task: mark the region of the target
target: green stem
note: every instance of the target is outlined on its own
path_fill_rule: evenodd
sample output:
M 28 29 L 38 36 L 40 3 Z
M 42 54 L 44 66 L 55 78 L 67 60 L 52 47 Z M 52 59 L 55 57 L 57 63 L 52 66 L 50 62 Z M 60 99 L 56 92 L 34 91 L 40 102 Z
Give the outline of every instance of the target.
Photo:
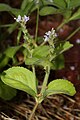
M 19 45 L 21 34 L 21 30 L 19 30 L 17 37 L 17 45 Z
M 41 94 L 43 94 L 45 90 L 47 85 L 50 72 L 50 66 L 47 66 L 46 68 L 46 72 L 43 83 L 41 91 Z
M 68 40 L 80 30 L 80 27 L 79 27 L 69 35 L 65 40 L 66 42 Z
M 34 75 L 34 79 L 36 82 L 36 76 L 35 67 L 36 66 L 32 65 L 32 70 Z
M 33 120 L 32 119 L 34 116 L 34 114 L 36 110 L 39 103 L 37 101 L 29 117 L 29 120 Z
M 56 31 L 58 31 L 69 21 L 63 20 L 63 22 L 57 27 Z
M 36 43 L 38 33 L 38 29 L 39 17 L 39 2 L 38 4 L 37 10 L 37 14 L 36 18 L 37 16 L 36 21 L 36 26 L 35 37 L 35 41 Z

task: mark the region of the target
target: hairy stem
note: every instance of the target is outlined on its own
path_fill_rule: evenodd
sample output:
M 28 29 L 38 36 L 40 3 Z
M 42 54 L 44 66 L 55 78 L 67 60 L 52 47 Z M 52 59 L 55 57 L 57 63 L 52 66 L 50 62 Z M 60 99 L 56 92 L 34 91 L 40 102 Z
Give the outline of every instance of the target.
M 32 119 L 34 116 L 36 110 L 39 103 L 37 101 L 29 117 L 29 120 L 33 120 Z
M 34 64 L 33 66 L 32 64 L 32 70 L 35 77 L 36 77 L 35 68 Z
M 57 28 L 56 31 L 58 31 L 68 22 L 64 20 Z
M 80 27 L 79 27 L 69 35 L 65 40 L 66 42 L 68 40 L 80 30 Z
M 43 83 L 41 91 L 41 93 L 44 93 L 45 90 L 48 82 L 50 71 L 50 66 L 47 66 L 46 69 L 46 71 Z
M 39 16 L 39 4 L 38 2 L 37 12 L 36 25 L 35 38 L 35 42 L 37 39 L 38 32 L 38 28 Z

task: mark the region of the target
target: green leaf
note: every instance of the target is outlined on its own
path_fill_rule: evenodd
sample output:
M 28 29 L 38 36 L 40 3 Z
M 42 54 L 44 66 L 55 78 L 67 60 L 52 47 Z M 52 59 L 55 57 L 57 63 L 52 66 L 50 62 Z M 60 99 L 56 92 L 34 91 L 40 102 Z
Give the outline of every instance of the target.
M 56 60 L 54 59 L 59 56 L 61 54 L 69 49 L 73 46 L 69 41 L 64 42 L 66 43 L 61 43 L 57 46 L 56 47 L 54 53 L 52 57 L 52 60 Z
M 63 10 L 61 14 L 65 17 L 63 18 L 66 19 L 68 21 L 72 13 L 72 11 L 68 9 L 67 8 L 64 12 Z
M 55 48 L 55 53 L 54 58 L 60 54 L 66 51 L 72 47 L 74 45 L 72 44 L 68 41 L 66 41 L 66 42 L 62 44 L 61 42 L 59 46 Z
M 6 4 L 0 3 L 0 12 L 5 11 L 10 12 L 17 17 L 20 13 L 21 12 L 20 9 L 13 8 Z
M 66 0 L 67 8 L 71 8 L 70 7 L 71 0 Z
M 21 10 L 24 10 L 29 1 L 30 0 L 23 0 L 21 6 Z
M 42 0 L 40 1 L 42 5 L 52 5 L 53 3 L 53 1 L 47 0 Z
M 64 68 L 64 57 L 61 53 L 60 55 L 56 57 L 54 61 L 52 61 L 53 64 L 52 69 L 56 70 L 60 70 L 60 69 Z
M 70 81 L 62 79 L 58 79 L 54 80 L 48 84 L 48 87 L 45 94 L 47 95 L 45 96 L 48 96 L 54 94 L 62 94 L 60 93 L 66 94 L 72 96 L 76 93 L 75 87 L 73 85 Z
M 49 6 L 45 6 L 40 10 L 39 14 L 42 16 L 53 14 L 56 14 L 57 10 L 56 8 Z M 46 11 L 47 11 L 47 12 L 46 13 Z
M 22 46 L 13 46 L 15 47 L 10 47 L 6 49 L 4 53 L 7 57 L 12 58 L 13 58 L 16 53 L 21 47 Z
M 1 68 L 5 67 L 8 63 L 10 59 L 10 58 L 4 55 L 3 54 L 0 58 L 0 68 Z
M 17 91 L 15 90 L 17 89 L 14 89 L 5 84 L 1 81 L 0 82 L 0 97 L 5 100 L 9 100 L 13 98 L 15 96 L 16 96 Z
M 26 58 L 25 63 L 27 65 L 34 65 L 38 63 L 39 59 L 34 57 L 30 58 Z
M 71 16 L 73 17 L 70 17 L 69 21 L 74 20 L 80 19 L 80 8 Z
M 80 6 L 80 0 L 70 0 L 69 7 L 71 8 L 75 8 L 79 6 Z
M 57 7 L 59 7 L 61 9 L 65 9 L 66 7 L 66 2 L 63 0 L 53 0 L 53 4 Z
M 3 11 L 10 11 L 11 9 L 11 7 L 7 4 L 0 3 L 0 9 L 1 13 Z
M 11 68 L 7 69 L 9 70 L 4 71 L 2 76 L 1 77 L 2 81 L 6 84 L 12 87 L 26 92 L 31 95 L 35 97 L 37 93 L 36 86 L 36 82 L 34 74 L 29 70 L 25 68 L 21 67 L 13 67 Z
M 29 15 L 32 11 L 33 7 L 34 9 L 35 7 L 34 1 L 30 0 L 32 1 L 27 2 L 26 6 L 25 7 L 25 8 L 22 13 L 25 14 Z
M 16 22 L 12 23 L 12 24 L 7 30 L 9 33 L 10 34 L 15 30 L 18 24 L 19 23 Z
M 60 52 L 63 52 L 71 48 L 72 46 L 73 48 L 73 44 L 72 44 L 68 41 L 66 42 L 65 42 L 63 46 L 63 50 Z
M 45 46 L 47 45 L 43 46 L 39 46 L 35 48 L 33 52 L 33 56 L 37 58 L 41 58 L 46 57 L 49 53 L 49 46 Z

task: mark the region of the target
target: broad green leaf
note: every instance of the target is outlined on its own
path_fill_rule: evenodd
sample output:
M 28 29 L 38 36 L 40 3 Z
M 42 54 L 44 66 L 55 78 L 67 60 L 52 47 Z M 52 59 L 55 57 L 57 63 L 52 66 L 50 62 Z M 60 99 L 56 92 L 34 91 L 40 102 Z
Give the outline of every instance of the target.
M 53 0 L 41 0 L 42 5 L 53 5 Z
M 17 17 L 20 13 L 21 12 L 20 9 L 13 8 L 6 4 L 0 3 L 0 12 L 5 11 L 10 12 L 16 16 Z
M 50 66 L 50 68 L 53 68 L 53 64 L 46 58 L 44 59 L 43 59 L 37 63 L 39 65 L 44 67 L 45 68 L 48 66 Z
M 53 67 L 52 65 L 52 69 L 56 70 L 60 70 L 60 69 L 64 68 L 64 56 L 61 54 L 55 58 L 56 59 L 52 61 Z
M 40 10 L 39 14 L 42 16 L 53 14 L 56 14 L 57 10 L 56 8 L 49 6 L 45 6 Z M 47 12 L 46 13 L 46 11 L 47 11 Z
M 66 7 L 66 2 L 63 0 L 59 1 L 61 0 L 42 0 L 44 5 L 53 5 L 61 9 L 67 8 Z
M 65 17 L 63 18 L 66 19 L 68 23 L 68 21 L 72 13 L 72 11 L 68 9 L 67 8 L 64 12 L 63 10 L 61 14 Z
M 22 46 L 13 46 L 15 47 L 11 47 L 7 48 L 5 52 L 4 53 L 7 57 L 12 58 L 13 58 L 16 53 L 21 47 Z
M 69 20 L 69 21 L 74 20 L 80 19 L 80 7 L 72 16 Z
M 39 59 L 34 57 L 30 58 L 26 58 L 25 63 L 27 65 L 34 65 L 38 63 L 39 61 Z
M 11 87 L 24 91 L 31 95 L 35 97 L 37 93 L 36 86 L 36 82 L 34 74 L 29 70 L 25 68 L 21 67 L 13 67 L 11 68 L 7 69 L 9 70 L 4 71 L 2 76 L 1 77 L 1 78 L 3 82 Z
M 79 6 L 80 6 L 80 0 L 70 0 L 69 7 L 71 8 L 75 8 Z
M 11 9 L 11 7 L 7 4 L 0 3 L 0 9 L 1 13 L 3 11 L 10 11 Z
M 60 94 L 61 93 L 66 94 L 72 96 L 76 93 L 75 87 L 73 85 L 70 81 L 62 79 L 58 79 L 54 80 L 48 84 L 48 86 L 45 94 L 48 96 L 54 94 Z
M 49 53 L 49 46 L 45 46 L 47 45 L 43 46 L 39 46 L 34 49 L 33 54 L 34 57 L 39 58 L 46 57 Z
M 57 7 L 59 7 L 61 9 L 65 9 L 66 8 L 66 4 L 65 0 L 53 0 L 53 4 Z
M 46 66 L 50 66 L 52 69 L 54 67 L 52 63 L 46 58 L 39 59 L 34 57 L 30 58 L 26 58 L 25 63 L 27 65 L 32 65 L 41 66 L 45 68 Z
M 7 86 L 9 85 L 4 84 L 0 79 L 0 97 L 5 100 L 9 100 L 13 98 L 15 95 L 16 97 L 16 93 L 17 93 L 16 89 L 12 89 L 14 88 Z

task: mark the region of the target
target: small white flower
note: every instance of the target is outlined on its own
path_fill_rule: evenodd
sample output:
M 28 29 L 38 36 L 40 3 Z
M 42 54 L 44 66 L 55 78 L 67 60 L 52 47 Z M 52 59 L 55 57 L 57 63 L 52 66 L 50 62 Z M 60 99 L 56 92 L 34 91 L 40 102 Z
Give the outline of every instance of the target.
M 49 39 L 48 36 L 44 35 L 44 40 L 46 43 Z
M 17 18 L 13 18 L 17 21 L 15 22 L 21 22 L 26 23 L 29 19 L 30 18 L 25 15 L 23 16 L 25 17 L 21 17 L 19 14 Z
M 75 70 L 75 66 L 70 66 L 70 68 L 73 72 Z
M 57 33 L 56 35 L 55 31 L 53 27 L 51 31 L 52 32 L 52 36 L 53 34 L 56 38 L 57 37 Z
M 52 31 L 49 31 L 45 33 L 47 36 L 50 36 L 51 32 Z
M 46 32 L 44 36 L 44 41 L 48 41 L 49 39 L 53 39 L 58 36 L 57 35 L 55 32 L 54 28 L 52 28 L 51 31 Z
M 17 21 L 15 22 L 21 22 L 21 16 L 19 14 L 17 18 L 13 18 Z
M 76 42 L 78 44 L 80 44 L 80 39 L 77 39 Z
M 29 20 L 29 17 L 28 17 L 25 15 L 24 14 L 23 21 L 26 22 Z

